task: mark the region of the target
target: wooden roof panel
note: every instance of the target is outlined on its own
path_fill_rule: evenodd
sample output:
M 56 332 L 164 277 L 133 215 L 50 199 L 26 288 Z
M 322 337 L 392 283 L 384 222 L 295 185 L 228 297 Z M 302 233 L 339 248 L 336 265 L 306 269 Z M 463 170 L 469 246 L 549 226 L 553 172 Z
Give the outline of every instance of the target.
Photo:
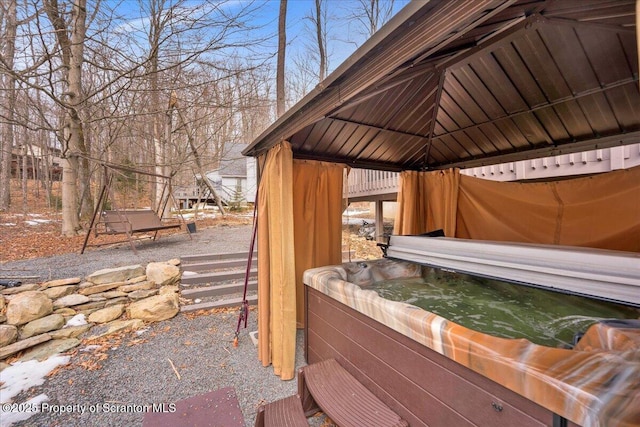
M 497 61 L 505 72 L 508 73 L 508 77 L 522 98 L 529 108 L 539 106 L 547 103 L 547 99 L 541 90 L 535 78 L 525 64 L 513 45 L 509 44 L 498 49 L 493 53 Z
M 537 110 L 534 114 L 552 140 L 557 141 L 566 141 L 570 139 L 570 136 L 562 121 L 553 107 L 548 107 Z
M 492 94 L 495 99 L 499 104 L 502 110 L 509 114 L 527 110 L 528 106 L 519 92 L 502 68 L 492 55 L 486 55 L 475 60 L 470 65 L 482 83 Z
M 610 90 L 605 93 L 611 106 L 611 111 L 615 116 L 621 132 L 627 132 L 639 129 L 640 125 L 638 122 L 640 99 L 640 93 L 638 89 L 638 81 L 636 81 Z

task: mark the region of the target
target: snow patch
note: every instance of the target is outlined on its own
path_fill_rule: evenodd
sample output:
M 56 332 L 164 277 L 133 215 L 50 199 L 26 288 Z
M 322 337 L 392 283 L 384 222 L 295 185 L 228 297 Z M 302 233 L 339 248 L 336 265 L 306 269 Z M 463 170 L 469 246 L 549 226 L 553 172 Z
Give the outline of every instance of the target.
M 11 365 L 0 372 L 0 383 L 3 383 L 0 387 L 0 403 L 10 403 L 13 398 L 23 391 L 27 390 L 32 387 L 38 386 L 43 384 L 45 380 L 45 376 L 54 369 L 69 362 L 71 356 L 59 356 L 53 356 L 43 361 L 33 360 L 22 362 L 16 362 Z
M 65 324 L 64 328 L 76 326 L 81 326 L 89 324 L 86 320 L 85 315 L 81 313 L 74 316 Z
M 199 273 L 190 271 L 184 270 L 186 271 L 183 271 L 182 275 L 183 277 L 187 276 L 191 276 L 198 275 L 198 274 Z
M 32 360 L 24 362 L 16 362 L 6 368 L 0 372 L 0 404 L 11 403 L 22 404 L 25 408 L 35 407 L 39 407 L 41 403 L 48 401 L 50 399 L 44 394 L 40 394 L 23 402 L 13 402 L 12 399 L 22 392 L 34 387 L 42 385 L 45 381 L 45 376 L 59 366 L 67 364 L 70 360 L 70 356 L 57 355 L 50 357 L 44 361 Z M 1 427 L 8 427 L 15 423 L 26 420 L 36 413 L 31 411 L 2 411 Z
M 26 420 L 36 413 L 36 411 L 26 411 L 22 412 L 4 412 L 2 416 L 2 427 L 8 427 L 18 422 Z M 22 403 L 25 408 L 37 408 L 41 407 L 41 404 L 49 400 L 48 396 L 44 394 L 41 394 L 29 399 Z
M 35 226 L 43 224 L 52 222 L 51 220 L 45 219 L 31 219 L 33 220 L 29 220 L 25 221 L 25 224 L 32 226 Z

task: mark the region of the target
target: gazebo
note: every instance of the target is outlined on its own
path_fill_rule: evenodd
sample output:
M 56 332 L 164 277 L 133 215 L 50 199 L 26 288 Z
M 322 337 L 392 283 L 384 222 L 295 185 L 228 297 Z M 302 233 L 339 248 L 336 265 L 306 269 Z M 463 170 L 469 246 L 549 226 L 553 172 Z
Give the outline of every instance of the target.
M 458 169 L 630 144 L 640 142 L 640 93 L 638 85 L 638 5 L 635 1 L 467 0 L 412 1 L 328 77 L 259 136 L 242 154 L 259 158 L 259 357 L 264 365 L 272 364 L 283 380 L 294 376 L 295 328 L 304 325 L 302 273 L 309 268 L 340 263 L 343 171 L 353 167 L 403 172 L 395 234 L 416 234 L 442 228 L 447 236 L 473 239 L 552 244 L 640 252 L 640 172 L 639 168 L 572 180 L 529 184 L 488 182 L 460 175 Z

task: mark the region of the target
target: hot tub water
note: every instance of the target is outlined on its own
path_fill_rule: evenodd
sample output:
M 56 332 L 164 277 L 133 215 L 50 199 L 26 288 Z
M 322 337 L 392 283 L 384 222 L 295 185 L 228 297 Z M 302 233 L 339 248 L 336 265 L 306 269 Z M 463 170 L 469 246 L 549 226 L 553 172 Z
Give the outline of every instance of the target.
M 571 347 L 576 333 L 585 331 L 592 324 L 605 319 L 635 319 L 640 317 L 640 310 L 625 306 L 573 295 L 569 295 L 538 288 L 512 284 L 507 282 L 430 268 L 420 277 L 383 280 L 362 288 L 376 291 L 383 298 L 394 301 L 404 302 L 424 309 L 473 330 L 504 338 L 525 338 L 534 343 L 552 347 Z

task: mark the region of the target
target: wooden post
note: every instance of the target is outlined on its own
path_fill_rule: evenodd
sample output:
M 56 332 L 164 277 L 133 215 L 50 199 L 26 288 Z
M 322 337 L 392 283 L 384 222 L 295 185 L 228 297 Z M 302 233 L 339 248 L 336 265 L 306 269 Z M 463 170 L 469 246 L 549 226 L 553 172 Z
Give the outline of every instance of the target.
M 383 219 L 384 221 L 383 212 L 383 200 L 375 200 L 375 225 L 376 241 L 383 242 L 382 236 L 384 232 L 384 228 Z

